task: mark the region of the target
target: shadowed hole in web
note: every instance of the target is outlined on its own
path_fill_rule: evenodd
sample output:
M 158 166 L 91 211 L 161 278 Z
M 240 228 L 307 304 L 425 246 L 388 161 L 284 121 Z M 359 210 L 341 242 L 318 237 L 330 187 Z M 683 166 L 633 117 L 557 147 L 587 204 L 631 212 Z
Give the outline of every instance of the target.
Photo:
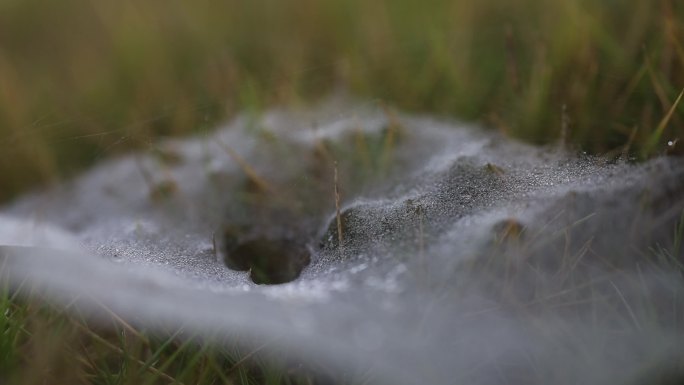
M 310 262 L 310 252 L 305 245 L 288 239 L 280 239 L 274 240 L 263 238 L 257 238 L 240 243 L 234 248 L 226 253 L 224 260 L 225 265 L 233 270 L 244 271 L 250 271 L 250 279 L 257 284 L 280 284 L 290 282 L 298 278 L 301 272 Z

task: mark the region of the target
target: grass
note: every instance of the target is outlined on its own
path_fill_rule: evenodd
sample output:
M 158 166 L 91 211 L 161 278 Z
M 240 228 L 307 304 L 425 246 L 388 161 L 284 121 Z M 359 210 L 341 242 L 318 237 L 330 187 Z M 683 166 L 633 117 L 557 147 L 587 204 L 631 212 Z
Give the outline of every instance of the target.
M 235 342 L 227 347 L 211 339 L 192 336 L 180 330 L 150 333 L 137 329 L 111 312 L 106 322 L 89 318 L 72 309 L 54 307 L 34 293 L 29 299 L 20 297 L 4 288 L 0 294 L 0 332 L 0 378 L 3 384 L 141 384 L 235 384 L 246 385 L 261 384 L 308 385 L 316 383 L 357 384 L 367 383 L 368 379 L 354 373 L 341 375 L 323 367 L 310 368 L 284 354 L 270 352 L 267 345 L 249 349 L 240 348 L 240 338 L 233 338 Z
M 557 140 L 567 130 L 567 141 L 584 150 L 599 153 L 625 150 L 646 158 L 661 152 L 665 143 L 684 134 L 683 107 L 674 102 L 684 85 L 684 5 L 674 0 L 647 2 L 636 0 L 604 1 L 564 0 L 551 3 L 543 0 L 415 1 L 306 0 L 197 2 L 124 0 L 110 3 L 82 0 L 65 0 L 51 5 L 38 0 L 0 2 L 0 182 L 0 200 L 6 200 L 28 188 L 58 180 L 109 154 L 147 146 L 159 136 L 188 134 L 213 128 L 217 123 L 243 110 L 257 112 L 272 104 L 307 104 L 338 89 L 363 98 L 379 99 L 405 110 L 427 112 L 470 120 L 538 144 Z
M 183 2 L 177 0 L 115 1 L 62 0 L 58 2 L 3 0 L 0 4 L 0 203 L 33 188 L 63 179 L 107 156 L 133 149 L 150 148 L 155 138 L 199 133 L 242 111 L 256 114 L 271 105 L 307 105 L 335 91 L 380 101 L 407 111 L 424 112 L 461 118 L 534 143 L 550 143 L 560 139 L 579 149 L 595 153 L 634 154 L 643 159 L 662 153 L 668 140 L 684 139 L 684 106 L 680 103 L 684 81 L 684 3 L 674 0 L 562 0 L 396 1 L 326 0 Z M 320 375 L 290 370 L 287 363 L 263 363 L 257 358 L 241 360 L 251 352 L 234 352 L 197 340 L 147 334 L 117 322 L 107 327 L 96 327 L 37 298 L 19 299 L 5 289 L 0 296 L 0 377 L 4 383 L 31 384 L 50 378 L 56 383 L 161 383 L 310 384 Z M 675 250 L 680 250 L 684 225 L 680 224 Z M 661 250 L 663 256 L 677 251 Z

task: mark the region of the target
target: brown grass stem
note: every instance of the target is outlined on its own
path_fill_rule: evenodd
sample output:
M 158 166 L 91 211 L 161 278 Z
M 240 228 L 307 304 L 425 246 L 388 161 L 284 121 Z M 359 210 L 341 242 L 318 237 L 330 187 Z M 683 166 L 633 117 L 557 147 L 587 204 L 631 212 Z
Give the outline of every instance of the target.
M 342 249 L 343 236 L 341 216 L 340 203 L 339 182 L 337 161 L 335 161 L 334 166 L 334 189 L 336 212 L 336 219 L 337 227 L 338 243 L 341 253 Z
M 271 185 L 256 172 L 252 166 L 248 163 L 238 154 L 231 148 L 223 142 L 221 140 L 217 140 L 217 142 L 222 149 L 237 163 L 247 177 L 252 182 L 260 189 L 264 191 L 274 191 Z

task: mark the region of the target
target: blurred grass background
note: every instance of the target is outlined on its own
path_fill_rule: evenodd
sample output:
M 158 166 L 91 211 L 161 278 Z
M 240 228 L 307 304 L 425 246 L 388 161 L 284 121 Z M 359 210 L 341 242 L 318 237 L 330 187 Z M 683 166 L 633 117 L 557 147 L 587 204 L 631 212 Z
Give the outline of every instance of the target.
M 61 0 L 57 3 L 38 0 L 0 0 L 0 201 L 11 198 L 23 190 L 67 176 L 105 155 L 148 145 L 155 137 L 186 134 L 213 128 L 217 123 L 246 108 L 257 109 L 276 104 L 306 104 L 340 89 L 355 96 L 378 99 L 404 110 L 434 113 L 474 121 L 536 143 L 555 141 L 566 127 L 570 143 L 593 154 L 619 151 L 624 145 L 644 156 L 658 153 L 660 146 L 645 147 L 650 142 L 659 144 L 684 135 L 683 106 L 679 106 L 664 128 L 656 130 L 684 85 L 684 3 L 674 0 L 560 0 L 396 1 L 326 0 L 180 1 L 176 0 L 118 1 Z

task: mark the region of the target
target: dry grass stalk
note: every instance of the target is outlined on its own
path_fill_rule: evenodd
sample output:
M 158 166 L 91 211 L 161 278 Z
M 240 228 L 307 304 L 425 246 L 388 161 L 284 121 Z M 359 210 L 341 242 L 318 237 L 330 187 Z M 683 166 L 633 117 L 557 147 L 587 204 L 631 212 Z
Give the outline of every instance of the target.
M 381 106 L 386 117 L 388 124 L 380 160 L 380 167 L 381 171 L 385 171 L 389 167 L 392 153 L 394 149 L 399 131 L 402 127 L 396 114 L 383 103 Z
M 334 188 L 336 211 L 336 219 L 337 227 L 338 243 L 341 251 L 342 249 L 342 245 L 343 237 L 341 216 L 340 209 L 340 197 L 339 190 L 338 171 L 337 162 L 335 162 L 334 167 Z
M 219 139 L 217 142 L 221 147 L 240 167 L 249 180 L 260 189 L 264 191 L 275 191 L 272 187 L 266 180 L 259 176 L 252 166 L 247 163 L 244 159 L 231 148 L 221 141 Z

